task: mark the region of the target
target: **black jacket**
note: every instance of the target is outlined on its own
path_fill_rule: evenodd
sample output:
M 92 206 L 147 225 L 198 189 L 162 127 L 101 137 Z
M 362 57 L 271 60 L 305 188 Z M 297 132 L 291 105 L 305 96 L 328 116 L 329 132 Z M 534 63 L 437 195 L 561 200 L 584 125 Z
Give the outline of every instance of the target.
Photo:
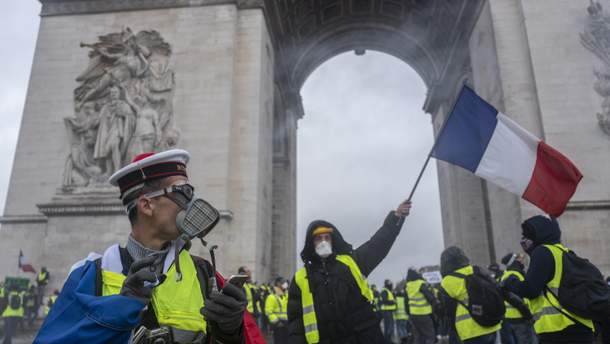
M 521 297 L 533 299 L 541 295 L 544 291 L 546 284 L 553 278 L 555 271 L 554 259 L 550 250 L 542 245 L 560 243 L 561 233 L 559 226 L 556 220 L 551 220 L 543 216 L 535 216 L 525 221 L 522 225 L 524 236 L 532 240 L 535 247 L 528 252 L 530 256 L 530 265 L 523 282 L 520 282 L 516 277 L 512 276 L 507 279 L 504 284 L 507 290 L 516 294 Z M 568 343 L 593 342 L 593 333 L 585 325 L 577 324 L 568 327 L 562 331 L 538 335 L 541 339 L 549 342 Z
M 301 257 L 307 270 L 310 289 L 314 298 L 314 305 L 316 312 L 318 329 L 320 336 L 320 343 L 347 344 L 365 343 L 370 344 L 383 343 L 383 337 L 379 325 L 379 319 L 376 315 L 371 304 L 362 296 L 361 292 L 348 267 L 335 259 L 335 255 L 340 254 L 351 255 L 364 276 L 368 276 L 386 256 L 400 231 L 402 224 L 392 211 L 386 218 L 382 227 L 373 235 L 371 239 L 356 249 L 345 241 L 336 227 L 325 221 L 318 220 L 311 223 L 307 231 L 304 249 L 301 253 Z M 293 278 L 289 291 L 288 314 L 290 337 L 290 343 L 306 343 L 302 315 L 301 291 Z M 332 242 L 333 254 L 326 259 L 321 259 L 315 252 L 312 237 L 313 230 L 320 226 L 333 227 Z

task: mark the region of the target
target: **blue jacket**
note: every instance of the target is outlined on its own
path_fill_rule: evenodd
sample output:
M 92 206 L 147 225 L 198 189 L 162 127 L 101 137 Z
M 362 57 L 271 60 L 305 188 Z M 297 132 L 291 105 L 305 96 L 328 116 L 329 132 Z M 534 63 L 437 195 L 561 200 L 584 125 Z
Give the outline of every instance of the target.
M 100 255 L 91 256 L 74 266 L 68 277 L 56 302 L 51 309 L 40 330 L 34 342 L 35 344 L 58 343 L 66 344 L 75 343 L 128 343 L 132 330 L 140 323 L 140 315 L 145 305 L 136 300 L 119 295 L 105 296 L 95 296 L 96 274 L 96 265 L 93 260 Z

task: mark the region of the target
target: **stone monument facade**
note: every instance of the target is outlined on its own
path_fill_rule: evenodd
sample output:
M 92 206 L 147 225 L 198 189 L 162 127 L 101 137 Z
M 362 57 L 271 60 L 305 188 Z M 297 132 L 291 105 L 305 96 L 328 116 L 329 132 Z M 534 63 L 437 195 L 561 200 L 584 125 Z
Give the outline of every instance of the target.
M 135 35 L 128 27 L 119 32 L 110 33 L 99 37 L 98 42 L 92 44 L 80 43 L 81 47 L 89 48 L 89 65 L 76 79 L 79 85 L 74 92 L 74 115 L 64 118 L 70 146 L 70 152 L 65 165 L 63 187 L 66 192 L 79 187 L 91 187 L 107 185 L 108 178 L 121 167 L 130 162 L 134 156 L 142 153 L 166 150 L 175 147 L 179 138 L 179 131 L 174 125 L 173 99 L 175 84 L 174 72 L 169 66 L 171 54 L 171 48 L 156 31 L 141 31 Z
M 327 1 L 299 0 L 42 0 L 41 25 L 14 166 L 0 234 L 0 273 L 13 274 L 20 248 L 35 266 L 47 265 L 59 286 L 70 265 L 91 251 L 100 251 L 112 243 L 125 241 L 130 226 L 116 194 L 104 181 L 111 172 L 140 152 L 177 146 L 194 154 L 188 172 L 197 192 L 221 209 L 224 218 L 208 239 L 219 246 L 219 270 L 231 274 L 241 265 L 252 266 L 257 280 L 264 281 L 276 275 L 290 276 L 294 272 L 296 257 L 296 122 L 305 115 L 299 91 L 309 74 L 323 62 L 342 52 L 377 50 L 396 56 L 415 68 L 429 89 L 423 109 L 429 114 L 436 135 L 464 82 L 500 110 L 571 158 L 585 176 L 561 220 L 564 242 L 609 272 L 610 185 L 608 111 L 609 50 L 607 0 L 331 0 Z M 540 211 L 514 196 L 454 166 L 437 162 L 445 245 L 461 245 L 476 264 L 487 264 L 518 248 L 521 220 Z M 195 253 L 205 254 L 204 248 L 194 245 Z

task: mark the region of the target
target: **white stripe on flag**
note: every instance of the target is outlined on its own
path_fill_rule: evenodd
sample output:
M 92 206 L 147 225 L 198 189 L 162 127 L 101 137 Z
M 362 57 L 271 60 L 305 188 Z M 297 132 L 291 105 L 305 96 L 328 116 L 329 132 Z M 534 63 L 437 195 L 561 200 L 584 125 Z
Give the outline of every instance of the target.
M 537 148 L 539 139 L 528 132 L 502 113 L 498 113 L 497 117 L 498 121 L 496 127 L 484 154 L 474 174 L 487 180 L 509 191 L 521 196 L 525 191 L 530 182 L 535 167 L 537 156 Z

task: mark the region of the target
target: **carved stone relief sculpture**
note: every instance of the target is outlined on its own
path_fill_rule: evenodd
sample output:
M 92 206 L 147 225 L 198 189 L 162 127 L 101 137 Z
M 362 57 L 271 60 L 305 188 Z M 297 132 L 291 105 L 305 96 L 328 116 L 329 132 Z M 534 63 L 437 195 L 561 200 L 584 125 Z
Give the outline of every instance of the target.
M 601 4 L 595 0 L 591 0 L 590 6 L 587 8 L 588 14 L 588 20 L 585 30 L 580 35 L 582 45 L 593 53 L 601 60 L 602 64 L 594 69 L 594 73 L 596 80 L 594 87 L 595 91 L 602 97 L 601 112 L 597 114 L 598 123 L 601 129 L 608 135 L 610 135 L 610 17 L 605 15 Z
M 91 44 L 81 43 L 81 47 L 89 49 L 89 66 L 76 79 L 79 85 L 74 92 L 74 114 L 64 119 L 70 145 L 70 151 L 65 166 L 63 186 L 65 192 L 77 187 L 92 187 L 105 184 L 109 176 L 139 153 L 164 150 L 175 146 L 179 139 L 180 133 L 174 124 L 173 101 L 175 86 L 174 72 L 170 67 L 171 48 L 156 31 L 141 31 L 135 34 L 128 27 L 120 32 L 100 36 L 98 42 Z

